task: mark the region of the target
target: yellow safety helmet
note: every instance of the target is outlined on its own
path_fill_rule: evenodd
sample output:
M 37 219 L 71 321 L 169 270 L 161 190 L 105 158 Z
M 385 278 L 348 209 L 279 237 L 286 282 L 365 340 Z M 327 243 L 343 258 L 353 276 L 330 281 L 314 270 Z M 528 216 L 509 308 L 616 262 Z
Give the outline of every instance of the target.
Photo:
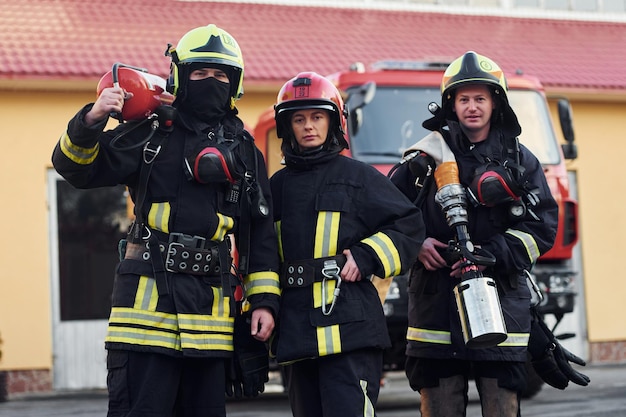
M 168 83 L 168 91 L 177 96 L 184 94 L 184 89 L 187 83 L 191 64 L 211 64 L 224 69 L 229 76 L 230 86 L 230 105 L 231 109 L 235 107 L 235 103 L 243 94 L 243 82 L 244 62 L 240 47 L 237 42 L 229 33 L 213 24 L 196 28 L 189 31 L 180 39 L 176 47 L 169 47 L 166 55 L 171 56 L 172 61 Z
M 442 79 L 441 88 L 442 97 L 447 98 L 450 91 L 462 85 L 469 84 L 485 84 L 493 86 L 496 90 L 500 90 L 506 96 L 508 87 L 504 73 L 498 65 L 494 61 L 487 57 L 480 55 L 473 51 L 469 51 L 455 60 L 449 65 L 444 74 Z
M 492 118 L 492 123 L 507 126 L 507 130 L 513 135 L 520 135 L 521 129 L 517 117 L 509 104 L 507 95 L 508 85 L 503 70 L 491 59 L 472 51 L 468 51 L 449 65 L 443 75 L 441 85 L 441 107 L 435 112 L 433 117 L 423 122 L 422 126 L 429 130 L 437 130 L 449 119 L 456 119 L 451 109 L 454 90 L 461 86 L 473 84 L 482 84 L 490 87 L 495 98 L 497 109 L 496 113 Z

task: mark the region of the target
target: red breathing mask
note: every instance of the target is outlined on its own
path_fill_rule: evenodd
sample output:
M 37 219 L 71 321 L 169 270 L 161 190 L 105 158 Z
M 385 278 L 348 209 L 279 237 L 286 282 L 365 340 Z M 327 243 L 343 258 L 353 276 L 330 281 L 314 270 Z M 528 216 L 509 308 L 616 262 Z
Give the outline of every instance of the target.
M 125 99 L 121 115 L 112 115 L 121 121 L 128 120 L 141 120 L 146 118 L 152 114 L 158 106 L 165 104 L 170 106 L 174 100 L 174 96 L 166 91 L 166 80 L 156 75 L 148 73 L 146 69 L 140 68 L 118 63 L 113 65 L 112 70 L 103 75 L 97 86 L 97 95 L 99 96 L 104 89 L 118 85 L 127 92 L 132 94 L 129 98 Z
M 480 205 L 490 207 L 509 202 L 519 200 L 523 192 L 518 185 L 509 168 L 498 163 L 490 163 L 478 169 L 471 184 L 468 188 L 468 196 L 474 205 Z

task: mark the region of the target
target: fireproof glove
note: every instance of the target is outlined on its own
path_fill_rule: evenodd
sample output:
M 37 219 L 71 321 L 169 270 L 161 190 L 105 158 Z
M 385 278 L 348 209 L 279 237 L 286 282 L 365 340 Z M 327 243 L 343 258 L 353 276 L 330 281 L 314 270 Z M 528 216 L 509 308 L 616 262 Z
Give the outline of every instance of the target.
M 531 359 L 532 366 L 540 377 L 548 384 L 558 389 L 562 390 L 566 388 L 570 381 L 581 386 L 587 386 L 590 381 L 588 376 L 577 371 L 572 367 L 571 362 L 581 366 L 587 365 L 584 360 L 570 352 L 561 345 L 533 307 L 533 317 L 528 348 Z
M 260 393 L 264 392 L 265 384 L 269 379 L 269 354 L 267 344 L 253 338 L 250 332 L 250 313 L 243 313 L 238 315 L 235 319 L 234 342 L 234 351 L 233 358 L 227 362 L 226 373 L 226 394 L 230 397 L 234 396 L 239 399 L 242 395 L 248 397 L 256 397 Z

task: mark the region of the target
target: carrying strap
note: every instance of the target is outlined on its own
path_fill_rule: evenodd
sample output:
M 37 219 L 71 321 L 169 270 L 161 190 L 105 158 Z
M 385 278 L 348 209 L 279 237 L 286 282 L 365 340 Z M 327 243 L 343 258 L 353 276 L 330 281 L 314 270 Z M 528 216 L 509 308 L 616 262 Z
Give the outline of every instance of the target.
M 162 255 L 160 251 L 159 242 L 155 234 L 150 232 L 149 228 L 145 225 L 143 215 L 143 206 L 146 195 L 148 182 L 153 165 L 161 150 L 169 132 L 165 132 L 156 135 L 143 146 L 142 161 L 137 189 L 135 207 L 136 207 L 135 214 L 136 218 L 129 233 L 129 240 L 134 243 L 140 243 L 147 240 L 149 250 L 152 262 L 151 262 L 159 296 L 163 296 L 169 294 L 166 271 Z M 144 237 L 144 231 L 148 231 L 148 235 Z

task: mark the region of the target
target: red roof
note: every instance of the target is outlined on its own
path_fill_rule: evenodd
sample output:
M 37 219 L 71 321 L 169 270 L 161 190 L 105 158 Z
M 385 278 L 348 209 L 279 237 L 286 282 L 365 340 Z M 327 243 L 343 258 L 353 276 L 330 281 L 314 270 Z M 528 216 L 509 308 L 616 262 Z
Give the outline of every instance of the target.
M 281 83 L 301 71 L 311 70 L 326 74 L 345 69 L 353 62 L 369 63 L 389 59 L 408 60 L 441 59 L 450 60 L 470 49 L 494 59 L 507 74 L 519 70 L 538 77 L 547 87 L 585 89 L 626 92 L 626 23 L 447 14 L 442 13 L 215 2 L 163 0 L 107 0 L 95 1 L 73 0 L 0 0 L 0 79 L 33 79 L 98 80 L 116 61 L 147 68 L 152 72 L 164 76 L 168 71 L 170 60 L 163 55 L 168 43 L 175 43 L 187 30 L 213 22 L 231 33 L 238 41 L 244 54 L 246 83 Z

